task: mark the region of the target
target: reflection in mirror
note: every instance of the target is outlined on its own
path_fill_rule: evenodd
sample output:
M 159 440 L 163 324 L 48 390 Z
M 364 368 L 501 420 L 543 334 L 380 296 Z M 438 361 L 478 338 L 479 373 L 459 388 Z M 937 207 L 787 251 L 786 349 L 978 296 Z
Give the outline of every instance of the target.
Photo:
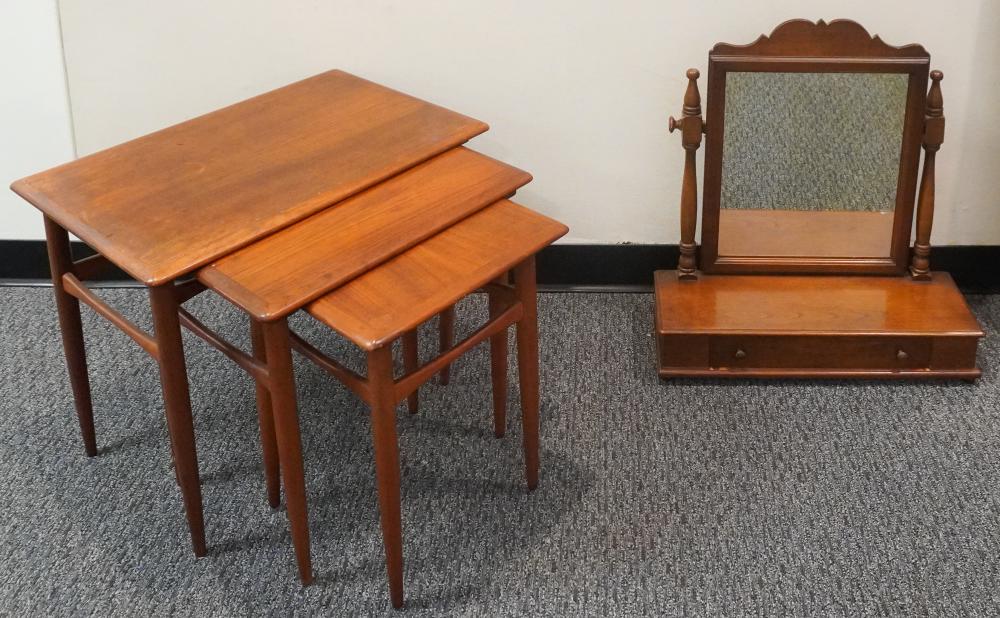
M 719 243 L 719 254 L 734 256 L 889 257 L 908 84 L 907 74 L 729 72 L 726 76 L 725 115 Z

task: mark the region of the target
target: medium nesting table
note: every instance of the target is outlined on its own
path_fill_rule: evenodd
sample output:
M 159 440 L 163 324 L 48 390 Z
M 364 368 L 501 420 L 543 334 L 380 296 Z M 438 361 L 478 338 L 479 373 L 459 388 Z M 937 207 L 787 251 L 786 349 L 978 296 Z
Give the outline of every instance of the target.
M 526 459 L 529 489 L 537 483 L 537 435 L 538 379 L 534 300 L 534 254 L 567 231 L 564 225 L 503 200 L 532 179 L 529 174 L 460 146 L 198 270 L 197 280 L 246 312 L 251 319 L 253 354 L 249 355 L 213 334 L 186 310 L 180 309 L 183 323 L 251 374 L 256 380 L 270 504 L 277 506 L 279 468 L 301 580 L 308 585 L 312 578 L 302 456 L 291 357 L 293 346 L 339 379 L 364 400 L 373 404 L 377 392 L 384 392 L 373 412 L 382 516 L 393 604 L 402 605 L 398 456 L 392 416 L 399 391 L 408 398 L 411 412 L 415 411 L 416 390 L 427 377 L 487 336 L 491 339 L 493 374 L 506 370 L 506 336 L 501 330 L 515 321 L 494 303 L 518 293 L 517 317 Z M 414 330 L 422 322 L 508 271 L 521 269 L 514 288 L 491 285 L 491 332 L 481 331 L 419 368 Z M 287 317 L 300 308 L 383 360 L 376 377 L 360 378 L 290 332 Z M 403 338 L 405 375 L 392 385 L 392 375 L 384 376 L 386 347 L 398 336 Z M 496 433 L 502 435 L 504 392 L 495 386 Z M 263 428 L 273 421 L 274 431 Z
M 63 345 L 84 445 L 89 457 L 98 454 L 79 303 L 84 302 L 136 341 L 158 364 L 176 477 L 181 490 L 195 554 L 202 557 L 206 550 L 199 476 L 187 378 L 180 329 L 180 304 L 205 288 L 187 277 L 199 268 L 457 146 L 489 128 L 481 122 L 339 71 L 330 71 L 15 182 L 11 189 L 42 211 Z M 103 301 L 83 284 L 114 264 L 148 287 L 155 332 L 146 333 Z M 69 232 L 97 251 L 95 256 L 75 262 L 70 254 Z

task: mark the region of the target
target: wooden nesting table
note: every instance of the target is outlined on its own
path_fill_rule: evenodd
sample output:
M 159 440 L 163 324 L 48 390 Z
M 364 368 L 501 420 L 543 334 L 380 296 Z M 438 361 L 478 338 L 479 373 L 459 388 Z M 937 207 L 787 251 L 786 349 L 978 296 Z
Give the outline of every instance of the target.
M 371 267 L 376 253 L 383 260 L 425 238 L 462 214 L 448 208 L 420 214 L 403 193 L 369 204 L 343 200 L 414 167 L 408 179 L 427 171 L 417 166 L 487 130 L 486 124 L 340 71 L 331 71 L 17 181 L 10 188 L 42 211 L 63 343 L 85 450 L 90 457 L 97 453 L 91 398 L 79 305 L 81 300 L 130 336 L 158 362 L 175 470 L 184 501 L 195 555 L 206 554 L 199 478 L 187 378 L 180 331 L 182 319 L 200 335 L 212 337 L 187 317 L 179 305 L 205 287 L 190 276 L 203 266 L 301 220 L 338 204 L 358 214 L 376 212 L 389 229 L 417 220 L 429 224 L 401 240 L 396 232 L 363 237 L 352 235 L 353 217 L 343 218 L 330 209 L 330 235 L 324 240 L 307 235 L 281 264 L 232 263 L 234 283 L 220 292 L 235 295 L 241 276 L 256 280 L 280 266 L 284 273 L 308 262 L 310 248 L 319 243 L 360 243 L 371 248 L 364 259 L 327 270 L 317 290 Z M 426 186 L 430 192 L 449 183 L 487 203 L 507 195 L 530 178 L 524 173 L 460 149 L 437 161 L 448 169 Z M 111 263 L 148 286 L 155 332 L 146 333 L 109 306 L 83 284 Z M 282 311 L 305 299 L 292 290 L 286 298 L 257 307 L 273 330 L 283 328 Z M 70 253 L 69 232 L 95 249 L 99 255 L 74 262 Z M 467 173 L 500 180 L 461 184 Z M 201 277 L 211 285 L 214 269 L 208 268 Z

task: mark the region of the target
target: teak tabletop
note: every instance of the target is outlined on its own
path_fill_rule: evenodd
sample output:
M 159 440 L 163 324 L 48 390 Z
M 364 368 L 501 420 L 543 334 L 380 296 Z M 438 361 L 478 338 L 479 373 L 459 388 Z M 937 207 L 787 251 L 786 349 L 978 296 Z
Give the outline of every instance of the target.
M 308 302 L 400 253 L 476 211 L 512 194 L 532 179 L 530 174 L 460 146 L 381 183 L 251 245 L 226 256 L 199 270 L 198 279 L 258 320 L 274 320 L 299 309 Z
M 487 124 L 337 70 L 324 73 L 264 94 L 15 182 L 11 188 L 54 220 L 138 280 L 152 286 L 167 282 L 470 139 L 488 129 Z
M 372 350 L 390 343 L 412 329 L 427 321 L 445 306 L 503 274 L 505 266 L 522 261 L 569 232 L 564 224 L 507 200 L 500 200 L 367 273 L 349 282 L 309 304 L 306 309 L 313 317 L 337 331 L 364 350 Z

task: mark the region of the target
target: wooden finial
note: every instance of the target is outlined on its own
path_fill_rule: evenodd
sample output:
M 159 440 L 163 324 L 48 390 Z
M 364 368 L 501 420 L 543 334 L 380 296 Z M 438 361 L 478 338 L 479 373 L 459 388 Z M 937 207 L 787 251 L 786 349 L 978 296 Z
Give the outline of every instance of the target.
M 926 117 L 933 118 L 943 116 L 943 99 L 940 84 L 944 77 L 942 72 L 938 70 L 930 71 L 931 86 L 927 96 L 926 107 Z
M 689 83 L 685 94 L 683 111 L 685 116 L 701 115 L 701 100 L 697 85 L 697 80 L 700 76 L 699 70 L 691 67 L 686 73 Z
M 697 84 L 697 80 L 700 76 L 700 71 L 695 68 L 689 68 L 686 73 L 689 83 L 684 98 L 682 119 L 675 119 L 672 115 L 668 121 L 668 128 L 671 133 L 676 129 L 683 129 L 684 123 L 686 117 L 701 115 L 701 99 Z M 685 142 L 685 148 L 689 147 Z
M 686 156 L 682 188 L 680 215 L 681 215 L 681 235 L 678 277 L 683 280 L 696 279 L 697 262 L 696 257 L 697 246 L 694 241 L 697 217 L 697 186 L 695 154 L 701 143 L 704 124 L 701 115 L 701 99 L 697 84 L 700 73 L 696 68 L 690 68 L 686 74 L 689 81 L 685 94 L 682 117 L 680 121 L 670 116 L 668 126 L 671 133 L 678 127 L 682 132 L 682 145 L 686 152 Z
M 936 154 L 944 140 L 945 120 L 943 113 L 943 98 L 940 85 L 944 75 L 941 71 L 935 70 L 928 74 L 932 82 L 926 100 L 923 145 L 925 156 L 918 198 L 916 218 L 916 236 L 911 257 L 910 272 L 913 279 L 920 280 L 929 280 L 931 276 L 929 260 L 931 235 L 935 200 L 935 162 Z

